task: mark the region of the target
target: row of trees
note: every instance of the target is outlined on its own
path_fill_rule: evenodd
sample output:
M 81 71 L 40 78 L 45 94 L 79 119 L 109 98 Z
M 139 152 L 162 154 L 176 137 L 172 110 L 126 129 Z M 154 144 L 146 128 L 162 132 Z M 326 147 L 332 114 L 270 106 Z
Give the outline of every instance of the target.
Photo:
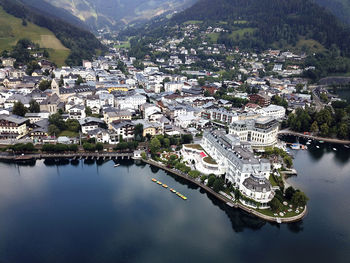
M 345 139 L 350 138 L 350 125 L 349 121 L 350 115 L 350 107 L 345 104 L 334 103 L 333 108 L 327 107 L 318 112 L 315 111 L 309 108 L 304 109 L 298 108 L 295 113 L 289 114 L 287 123 L 290 128 L 295 131 L 300 132 L 310 131 L 318 134 L 323 137 L 336 137 L 341 139 Z
M 27 112 L 36 113 L 40 112 L 40 106 L 35 100 L 31 100 L 29 104 L 29 108 L 26 108 L 23 103 L 19 101 L 14 103 L 13 109 L 12 112 L 13 114 L 24 117 Z
M 69 152 L 67 151 L 73 152 L 77 152 L 78 150 L 78 145 L 74 144 L 71 144 L 69 145 L 57 143 L 58 144 L 44 144 L 42 147 L 42 151 L 45 152 L 56 153 Z

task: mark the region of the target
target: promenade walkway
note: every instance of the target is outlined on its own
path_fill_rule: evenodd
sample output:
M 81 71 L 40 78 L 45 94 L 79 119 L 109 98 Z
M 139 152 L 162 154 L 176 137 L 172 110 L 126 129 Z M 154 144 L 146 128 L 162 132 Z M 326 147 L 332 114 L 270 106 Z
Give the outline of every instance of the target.
M 284 218 L 282 217 L 274 217 L 265 215 L 255 210 L 233 201 L 222 195 L 214 191 L 214 190 L 198 181 L 181 172 L 174 169 L 169 168 L 164 165 L 159 163 L 152 160 L 146 160 L 142 159 L 142 161 L 149 164 L 157 167 L 180 177 L 189 181 L 198 186 L 218 199 L 226 203 L 229 207 L 239 208 L 264 220 L 271 222 L 286 223 L 290 223 L 299 221 L 304 218 L 307 213 L 307 207 L 299 214 L 297 216 Z

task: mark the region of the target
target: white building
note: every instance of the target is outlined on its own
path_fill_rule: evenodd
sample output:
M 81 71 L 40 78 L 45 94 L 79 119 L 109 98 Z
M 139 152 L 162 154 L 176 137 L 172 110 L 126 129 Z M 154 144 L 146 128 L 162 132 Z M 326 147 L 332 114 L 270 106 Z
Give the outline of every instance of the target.
M 0 139 L 18 139 L 22 137 L 26 134 L 27 134 L 27 127 L 26 122 L 27 124 L 27 119 L 16 115 L 0 115 Z
M 177 90 L 181 92 L 183 87 L 184 87 L 184 83 L 182 82 L 168 82 L 164 84 L 164 88 L 166 92 L 176 92 Z
M 277 143 L 277 137 L 279 129 L 279 125 L 278 121 L 273 118 L 267 117 L 261 117 L 256 119 L 252 119 L 240 120 L 232 123 L 229 128 L 229 134 L 237 135 L 242 142 L 246 142 L 250 143 L 253 149 L 262 151 L 267 147 L 274 147 Z
M 85 118 L 86 116 L 85 110 L 85 106 L 83 105 L 75 105 L 68 110 L 69 118 L 72 119 L 80 120 Z
M 286 111 L 284 107 L 276 105 L 271 105 L 273 104 L 269 105 L 269 106 L 258 110 L 258 113 L 265 117 L 269 117 L 274 118 L 279 120 L 284 118 L 285 116 Z
M 271 165 L 269 161 L 265 159 L 260 159 L 255 156 L 249 145 L 240 143 L 239 138 L 221 131 L 216 130 L 211 132 L 204 132 L 203 138 L 201 144 L 203 148 L 217 163 L 220 171 L 225 172 L 225 179 L 227 182 L 231 182 L 234 187 L 240 190 L 243 195 L 261 204 L 261 208 L 269 207 L 267 203 L 275 196 L 271 185 L 268 179 L 271 171 Z
M 146 97 L 142 95 L 137 94 L 135 95 L 123 97 L 118 97 L 115 102 L 117 108 L 122 109 L 129 109 L 138 110 L 140 106 L 146 103 Z
M 104 123 L 101 119 L 92 117 L 87 117 L 83 119 L 78 120 L 81 126 L 81 129 L 83 134 L 87 134 L 91 131 L 95 130 L 101 127 Z

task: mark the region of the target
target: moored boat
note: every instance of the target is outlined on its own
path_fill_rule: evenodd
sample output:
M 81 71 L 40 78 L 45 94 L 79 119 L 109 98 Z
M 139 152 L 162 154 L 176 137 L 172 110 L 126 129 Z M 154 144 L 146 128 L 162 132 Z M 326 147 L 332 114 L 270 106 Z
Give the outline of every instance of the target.
M 154 182 L 156 182 L 158 181 L 154 178 L 150 179 Z
M 165 188 L 167 188 L 169 187 L 165 184 L 163 184 L 161 185 Z

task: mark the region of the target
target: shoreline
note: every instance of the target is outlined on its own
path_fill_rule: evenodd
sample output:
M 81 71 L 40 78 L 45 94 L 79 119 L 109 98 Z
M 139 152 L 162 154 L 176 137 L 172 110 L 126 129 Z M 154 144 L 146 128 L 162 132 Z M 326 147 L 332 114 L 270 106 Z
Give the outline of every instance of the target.
M 215 192 L 214 190 L 207 186 L 182 173 L 175 170 L 167 167 L 152 160 L 139 159 L 143 162 L 154 166 L 171 173 L 184 179 L 196 185 L 219 200 L 223 202 L 230 207 L 239 208 L 246 212 L 259 218 L 269 222 L 282 223 L 291 223 L 296 222 L 302 220 L 306 216 L 307 212 L 307 205 L 304 209 L 300 214 L 293 217 L 276 217 L 268 216 L 257 211 L 251 208 L 245 206 L 237 202 L 233 202 L 233 201 L 220 194 Z M 0 155 L 0 161 L 24 162 L 29 162 L 35 160 L 55 158 L 59 159 L 62 158 L 77 160 L 88 158 L 100 160 L 101 158 L 104 160 L 119 159 L 117 158 L 126 159 L 133 159 L 133 153 L 65 153 L 63 154 L 38 154 L 16 155 Z
M 190 182 L 195 184 L 218 199 L 226 203 L 229 207 L 239 208 L 248 213 L 256 216 L 259 218 L 269 222 L 282 223 L 291 223 L 296 222 L 302 220 L 306 216 L 307 212 L 307 205 L 304 209 L 299 215 L 292 217 L 285 218 L 281 217 L 274 217 L 265 215 L 255 210 L 245 206 L 239 203 L 235 202 L 216 192 L 209 187 L 175 170 L 167 167 L 154 161 L 141 159 L 145 163 L 152 165 L 185 179 Z

